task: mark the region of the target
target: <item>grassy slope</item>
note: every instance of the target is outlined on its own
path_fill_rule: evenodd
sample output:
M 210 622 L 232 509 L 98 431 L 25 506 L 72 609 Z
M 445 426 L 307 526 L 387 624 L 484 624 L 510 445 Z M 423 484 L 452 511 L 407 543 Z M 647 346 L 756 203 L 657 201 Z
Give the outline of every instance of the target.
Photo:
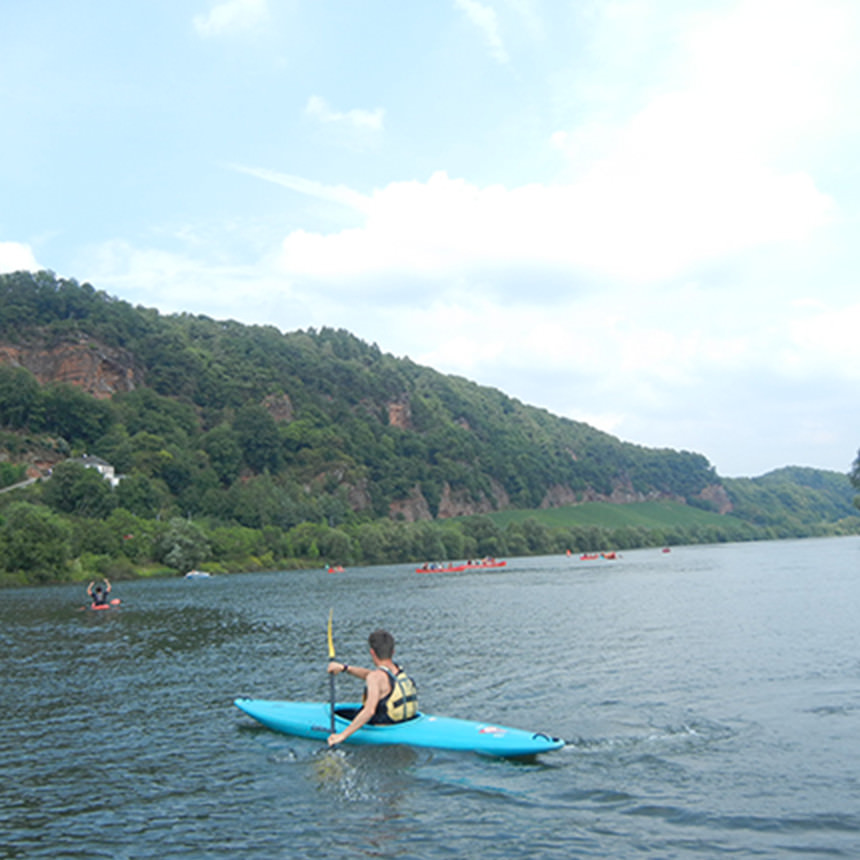
M 504 511 L 487 515 L 501 528 L 512 522 L 520 522 L 531 518 L 550 528 L 581 526 L 597 526 L 611 529 L 625 527 L 664 528 L 699 526 L 715 526 L 724 527 L 733 521 L 723 516 L 678 503 L 667 502 L 647 502 L 618 505 L 606 503 L 593 503 L 536 511 L 524 510 Z

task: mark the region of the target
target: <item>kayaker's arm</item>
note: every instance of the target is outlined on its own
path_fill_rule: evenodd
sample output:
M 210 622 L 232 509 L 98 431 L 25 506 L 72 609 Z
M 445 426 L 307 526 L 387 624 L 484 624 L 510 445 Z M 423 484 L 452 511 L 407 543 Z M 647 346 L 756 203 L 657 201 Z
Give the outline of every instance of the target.
M 365 678 L 367 694 L 363 706 L 350 723 L 342 732 L 330 734 L 327 740 L 329 747 L 341 743 L 370 721 L 376 710 L 379 701 L 386 691 L 385 686 L 387 682 L 387 677 L 384 671 L 364 669 L 360 667 L 349 666 L 348 671 L 356 676 Z M 364 675 L 359 675 L 359 670 Z
M 335 661 L 331 661 L 328 666 L 327 671 L 332 674 L 338 674 L 345 672 L 361 680 L 366 680 L 367 676 L 373 670 L 366 668 L 352 665 Z

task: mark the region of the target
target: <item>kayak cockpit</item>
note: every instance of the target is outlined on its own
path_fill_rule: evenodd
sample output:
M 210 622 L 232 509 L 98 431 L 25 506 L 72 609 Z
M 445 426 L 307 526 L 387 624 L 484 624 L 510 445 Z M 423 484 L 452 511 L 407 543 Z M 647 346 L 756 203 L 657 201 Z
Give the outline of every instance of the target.
M 357 705 L 335 706 L 335 715 L 339 718 L 351 722 L 362 708 Z M 388 726 L 403 725 L 421 717 L 421 712 L 408 719 L 395 723 L 370 723 L 375 727 L 383 727 Z

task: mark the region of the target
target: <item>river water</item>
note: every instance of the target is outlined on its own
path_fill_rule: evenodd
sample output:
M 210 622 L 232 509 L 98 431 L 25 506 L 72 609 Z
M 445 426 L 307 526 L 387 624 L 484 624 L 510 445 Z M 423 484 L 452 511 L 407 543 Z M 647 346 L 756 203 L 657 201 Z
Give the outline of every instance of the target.
M 178 579 L 115 584 L 122 607 L 101 613 L 82 609 L 83 588 L 64 586 L 0 591 L 0 858 L 243 858 L 567 858 L 860 857 L 860 538 L 635 550 L 614 561 L 558 557 L 511 559 L 503 570 L 452 574 L 416 574 L 411 566 L 224 576 L 201 581 Z M 366 636 L 376 626 L 388 627 L 398 640 L 397 657 L 418 681 L 422 711 L 483 720 L 551 733 L 570 741 L 564 749 L 527 762 L 489 759 L 472 754 L 400 748 L 345 747 L 331 752 L 316 742 L 284 736 L 258 726 L 231 704 L 236 696 L 327 701 L 326 626 L 332 608 L 338 657 L 367 665 Z M 358 681 L 337 678 L 339 699 L 359 697 Z

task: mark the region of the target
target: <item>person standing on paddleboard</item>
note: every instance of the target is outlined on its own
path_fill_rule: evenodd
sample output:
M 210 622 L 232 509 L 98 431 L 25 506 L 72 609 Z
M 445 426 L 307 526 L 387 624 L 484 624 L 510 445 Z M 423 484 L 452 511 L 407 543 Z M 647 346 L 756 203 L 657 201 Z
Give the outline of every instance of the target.
M 347 728 L 341 732 L 329 734 L 328 745 L 333 746 L 342 742 L 365 724 L 388 724 L 405 721 L 417 715 L 418 711 L 417 691 L 414 682 L 392 659 L 395 645 L 393 636 L 385 630 L 375 630 L 368 638 L 370 654 L 375 668 L 371 669 L 334 661 L 329 662 L 327 671 L 332 674 L 347 673 L 365 682 L 363 705 Z

